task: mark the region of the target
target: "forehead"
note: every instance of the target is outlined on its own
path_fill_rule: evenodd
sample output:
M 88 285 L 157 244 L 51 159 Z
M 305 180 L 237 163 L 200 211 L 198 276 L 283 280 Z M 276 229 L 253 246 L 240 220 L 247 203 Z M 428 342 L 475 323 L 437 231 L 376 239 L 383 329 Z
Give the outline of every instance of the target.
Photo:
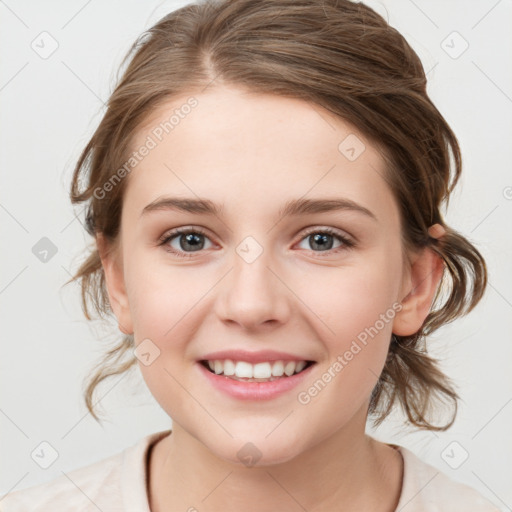
M 137 151 L 145 145 L 151 148 L 130 173 L 125 198 L 139 211 L 158 196 L 166 194 L 205 197 L 219 203 L 236 202 L 239 206 L 256 207 L 258 203 L 267 207 L 276 202 L 278 207 L 288 200 L 306 196 L 340 196 L 393 210 L 391 192 L 383 178 L 385 171 L 385 162 L 378 149 L 349 123 L 319 106 L 298 99 L 252 92 L 236 88 L 221 87 L 208 89 L 203 93 L 185 95 L 173 98 L 160 105 L 137 131 L 131 145 L 132 151 Z

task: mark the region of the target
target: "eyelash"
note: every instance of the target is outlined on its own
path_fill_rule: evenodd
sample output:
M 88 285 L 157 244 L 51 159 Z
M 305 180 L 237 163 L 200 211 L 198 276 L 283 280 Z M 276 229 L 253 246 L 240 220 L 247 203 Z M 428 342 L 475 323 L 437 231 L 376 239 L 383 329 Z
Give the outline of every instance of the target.
M 300 241 L 301 241 L 308 237 L 309 235 L 319 233 L 324 234 L 328 234 L 333 236 L 343 243 L 343 246 L 337 248 L 324 251 L 310 251 L 314 253 L 325 253 L 328 255 L 335 253 L 354 248 L 356 246 L 355 242 L 340 234 L 336 231 L 330 228 L 324 228 L 320 229 L 316 228 L 312 228 L 306 231 Z M 178 235 L 187 234 L 199 234 L 208 238 L 208 236 L 206 232 L 199 228 L 179 228 L 167 233 L 160 238 L 159 246 L 163 246 L 167 244 Z M 202 252 L 200 251 L 194 251 L 189 253 L 185 252 L 179 252 L 166 245 L 165 250 L 179 258 L 189 258 L 194 256 L 196 252 Z M 314 256 L 322 258 L 324 256 Z

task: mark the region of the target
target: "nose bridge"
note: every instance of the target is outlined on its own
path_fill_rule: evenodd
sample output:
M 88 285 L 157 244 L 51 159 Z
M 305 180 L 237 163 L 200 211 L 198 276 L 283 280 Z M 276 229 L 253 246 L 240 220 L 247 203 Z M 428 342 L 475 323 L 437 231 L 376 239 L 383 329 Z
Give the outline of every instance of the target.
M 222 317 L 236 322 L 240 324 L 255 325 L 273 320 L 284 321 L 289 311 L 287 301 L 286 288 L 275 275 L 275 262 L 272 256 L 273 252 L 270 247 L 266 247 L 252 236 L 247 236 L 235 248 L 232 260 L 232 270 L 226 281 L 223 293 L 222 307 L 220 313 Z

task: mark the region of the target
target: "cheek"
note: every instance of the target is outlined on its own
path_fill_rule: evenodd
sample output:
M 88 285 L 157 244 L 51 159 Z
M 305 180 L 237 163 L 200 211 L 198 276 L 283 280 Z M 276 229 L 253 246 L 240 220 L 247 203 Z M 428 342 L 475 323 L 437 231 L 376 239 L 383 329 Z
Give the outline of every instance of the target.
M 310 398 L 316 405 L 328 407 L 334 401 L 347 407 L 338 410 L 339 415 L 350 415 L 353 409 L 359 407 L 363 400 L 367 399 L 378 379 L 386 360 L 393 324 L 399 305 L 396 301 L 396 295 L 399 284 L 399 266 L 388 264 L 384 258 L 377 256 L 357 265 L 336 269 L 329 269 L 329 277 L 324 287 L 314 286 L 313 282 L 303 282 L 298 293 L 301 297 L 307 297 L 308 306 L 322 321 L 316 322 L 324 336 L 320 336 L 328 355 L 320 370 L 322 382 L 312 381 L 307 384 L 314 387 L 311 397 L 306 389 L 305 403 Z
M 179 269 L 171 270 L 156 266 L 140 265 L 140 259 L 130 274 L 130 287 L 128 291 L 136 344 L 140 354 L 147 352 L 151 353 L 149 364 L 145 364 L 144 359 L 140 358 L 139 367 L 142 376 L 152 394 L 157 401 L 171 417 L 179 417 L 183 410 L 190 406 L 189 397 L 182 389 L 184 365 L 183 364 L 191 334 L 197 327 L 197 304 L 205 293 L 200 286 L 191 286 L 190 276 L 194 275 L 193 282 L 201 282 L 197 275 L 186 273 Z
M 146 338 L 155 339 L 155 343 L 170 336 L 181 327 L 180 319 L 184 319 L 204 292 L 200 283 L 205 283 L 204 276 L 198 275 L 202 272 L 176 266 L 166 265 L 164 255 L 159 253 L 160 249 L 156 249 L 152 252 L 132 250 L 126 256 L 125 277 L 127 285 L 127 291 L 134 329 L 138 339 Z
M 375 337 L 375 331 L 370 328 L 375 327 L 386 335 L 391 332 L 396 307 L 395 303 L 399 284 L 397 269 L 389 266 L 383 261 L 376 258 L 357 264 L 336 269 L 330 268 L 324 279 L 319 279 L 315 276 L 301 282 L 301 286 L 297 293 L 322 322 L 325 327 L 322 331 L 327 333 L 330 349 L 338 351 L 346 349 L 350 342 L 361 334 L 360 338 L 364 338 L 364 333 L 370 329 Z
M 144 255 L 132 253 L 131 266 L 127 266 L 128 293 L 133 324 L 136 346 L 143 342 L 158 356 L 149 365 L 139 364 L 143 377 L 152 393 L 159 403 L 172 407 L 173 414 L 178 410 L 181 399 L 186 398 L 179 383 L 183 382 L 193 356 L 192 351 L 194 347 L 190 342 L 204 318 L 206 308 L 211 307 L 208 294 L 215 283 L 213 276 L 204 269 L 166 265 L 160 261 L 144 261 Z M 146 350 L 141 346 L 140 351 Z

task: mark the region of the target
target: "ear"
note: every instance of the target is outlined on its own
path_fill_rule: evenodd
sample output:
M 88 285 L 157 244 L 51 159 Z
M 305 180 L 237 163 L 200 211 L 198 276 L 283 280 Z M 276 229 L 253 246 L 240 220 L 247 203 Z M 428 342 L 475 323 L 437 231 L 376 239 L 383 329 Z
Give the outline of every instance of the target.
M 400 336 L 408 336 L 417 332 L 421 327 L 430 310 L 435 294 L 442 277 L 444 268 L 444 262 L 441 257 L 429 248 L 426 248 L 415 254 L 413 258 L 408 276 L 402 288 L 400 297 L 405 297 L 400 301 L 403 307 L 395 316 L 393 327 L 393 333 Z
M 105 282 L 111 307 L 117 319 L 121 332 L 128 335 L 133 333 L 133 327 L 126 290 L 124 279 L 124 275 L 119 247 L 119 245 L 114 246 L 105 239 L 101 234 L 97 234 L 96 239 L 96 243 L 104 271 L 105 278 Z

